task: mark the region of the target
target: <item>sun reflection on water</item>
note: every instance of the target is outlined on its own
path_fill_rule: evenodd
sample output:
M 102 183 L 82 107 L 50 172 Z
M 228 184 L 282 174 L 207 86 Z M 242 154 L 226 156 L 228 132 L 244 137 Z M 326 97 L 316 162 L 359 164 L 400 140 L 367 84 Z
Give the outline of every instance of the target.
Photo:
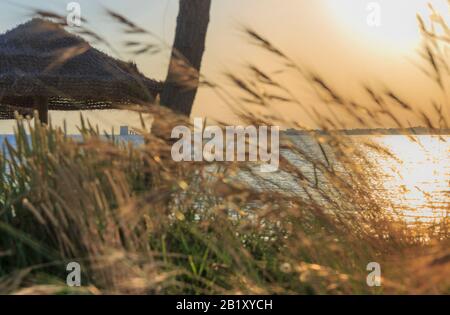
M 408 221 L 419 221 L 426 222 L 435 221 L 448 215 L 450 208 L 450 136 L 416 136 L 412 138 L 405 136 L 389 136 L 378 136 L 373 141 L 389 150 L 396 158 L 388 157 L 380 153 L 372 153 L 380 170 L 380 177 L 384 192 L 395 210 L 400 210 Z

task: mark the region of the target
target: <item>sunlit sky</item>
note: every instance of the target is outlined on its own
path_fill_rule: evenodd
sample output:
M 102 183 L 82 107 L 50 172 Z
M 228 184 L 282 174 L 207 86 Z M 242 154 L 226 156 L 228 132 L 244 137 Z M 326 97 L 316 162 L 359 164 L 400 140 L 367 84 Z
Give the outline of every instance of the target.
M 276 67 L 266 55 L 260 53 L 248 43 L 238 28 L 242 24 L 250 26 L 287 52 L 298 62 L 319 73 L 344 94 L 358 96 L 357 92 L 362 82 L 382 86 L 388 86 L 415 104 L 426 104 L 435 92 L 425 76 L 420 71 L 416 64 L 421 62 L 417 55 L 420 39 L 416 17 L 417 12 L 426 13 L 428 1 L 444 12 L 448 11 L 445 0 L 313 0 L 213 0 L 211 20 L 202 72 L 209 78 L 223 83 L 223 71 L 238 71 L 243 64 L 249 61 L 276 71 Z M 122 14 L 161 37 L 168 43 L 172 43 L 178 9 L 178 0 L 79 0 L 82 16 L 88 20 L 89 27 L 109 39 L 121 52 L 121 58 L 136 61 L 141 71 L 150 77 L 161 80 L 166 76 L 169 50 L 157 56 L 143 55 L 137 58 L 125 52 L 120 43 L 125 40 L 119 28 L 104 12 L 105 6 Z M 62 13 L 66 13 L 67 0 L 0 0 L 0 32 L 4 32 L 29 19 L 31 14 L 21 6 L 28 6 Z M 239 123 L 228 107 L 209 90 L 201 89 L 196 100 L 192 116 L 225 120 L 231 123 Z M 138 119 L 115 111 L 87 113 L 88 118 L 105 128 L 127 124 L 134 124 Z M 379 27 L 370 26 L 367 22 L 369 12 L 366 7 L 371 1 L 380 4 L 381 22 Z M 56 124 L 66 119 L 72 127 L 78 119 L 78 113 L 50 112 L 52 119 Z M 303 112 L 290 108 L 282 108 L 284 115 L 296 119 L 307 126 L 310 122 Z M 10 132 L 13 122 L 0 122 L 0 133 Z M 288 83 L 295 87 L 295 79 Z

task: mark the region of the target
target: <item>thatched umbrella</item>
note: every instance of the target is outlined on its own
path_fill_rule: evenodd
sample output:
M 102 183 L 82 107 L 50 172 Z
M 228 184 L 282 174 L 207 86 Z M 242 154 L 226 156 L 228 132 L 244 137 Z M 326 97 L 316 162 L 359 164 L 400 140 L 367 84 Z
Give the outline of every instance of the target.
M 41 122 L 47 123 L 48 110 L 85 110 L 108 109 L 121 104 L 141 104 L 151 102 L 161 90 L 161 83 L 147 78 L 139 72 L 134 64 L 124 62 L 113 58 L 93 48 L 82 38 L 69 33 L 59 25 L 43 19 L 34 19 L 0 36 L 0 119 L 11 119 L 15 109 L 38 110 Z

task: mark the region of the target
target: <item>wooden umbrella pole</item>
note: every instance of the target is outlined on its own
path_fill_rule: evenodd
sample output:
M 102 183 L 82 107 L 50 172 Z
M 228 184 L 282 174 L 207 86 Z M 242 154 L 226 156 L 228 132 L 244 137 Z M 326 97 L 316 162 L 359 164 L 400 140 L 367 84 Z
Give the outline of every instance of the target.
M 35 98 L 35 107 L 38 111 L 39 115 L 39 119 L 42 124 L 48 124 L 48 98 L 46 97 L 40 96 Z

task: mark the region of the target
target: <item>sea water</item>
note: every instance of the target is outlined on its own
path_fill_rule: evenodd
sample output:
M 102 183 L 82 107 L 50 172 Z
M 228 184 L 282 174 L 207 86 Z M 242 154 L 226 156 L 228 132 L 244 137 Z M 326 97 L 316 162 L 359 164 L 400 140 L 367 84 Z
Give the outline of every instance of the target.
M 386 204 L 396 209 L 400 209 L 407 218 L 423 220 L 433 220 L 437 217 L 446 217 L 450 209 L 450 136 L 419 135 L 413 138 L 401 135 L 342 136 L 341 141 L 347 141 L 350 148 L 364 149 L 366 161 L 355 155 L 352 161 L 353 165 L 360 166 L 364 171 L 367 161 L 375 165 L 377 174 L 374 193 L 386 200 Z M 310 182 L 318 181 L 318 185 L 326 185 L 326 179 L 313 166 L 311 160 L 319 161 L 326 165 L 331 164 L 337 174 L 344 171 L 335 160 L 333 147 L 325 144 L 320 146 L 315 138 L 307 135 L 288 136 L 291 142 L 305 153 L 300 155 L 289 150 L 281 150 L 279 154 L 301 171 Z M 258 186 L 263 189 L 276 189 L 288 194 L 303 194 L 304 190 L 296 177 L 283 171 L 263 175 L 271 178 L 262 184 L 251 175 L 244 173 L 240 174 L 240 178 L 254 186 Z M 117 142 L 133 143 L 136 147 L 145 143 L 142 137 L 137 135 L 113 136 Z M 4 147 L 5 140 L 15 146 L 15 137 L 11 135 L 0 135 L 0 148 Z M 372 143 L 386 149 L 389 153 L 379 151 L 364 144 Z M 72 138 L 82 140 L 81 136 L 74 135 Z

